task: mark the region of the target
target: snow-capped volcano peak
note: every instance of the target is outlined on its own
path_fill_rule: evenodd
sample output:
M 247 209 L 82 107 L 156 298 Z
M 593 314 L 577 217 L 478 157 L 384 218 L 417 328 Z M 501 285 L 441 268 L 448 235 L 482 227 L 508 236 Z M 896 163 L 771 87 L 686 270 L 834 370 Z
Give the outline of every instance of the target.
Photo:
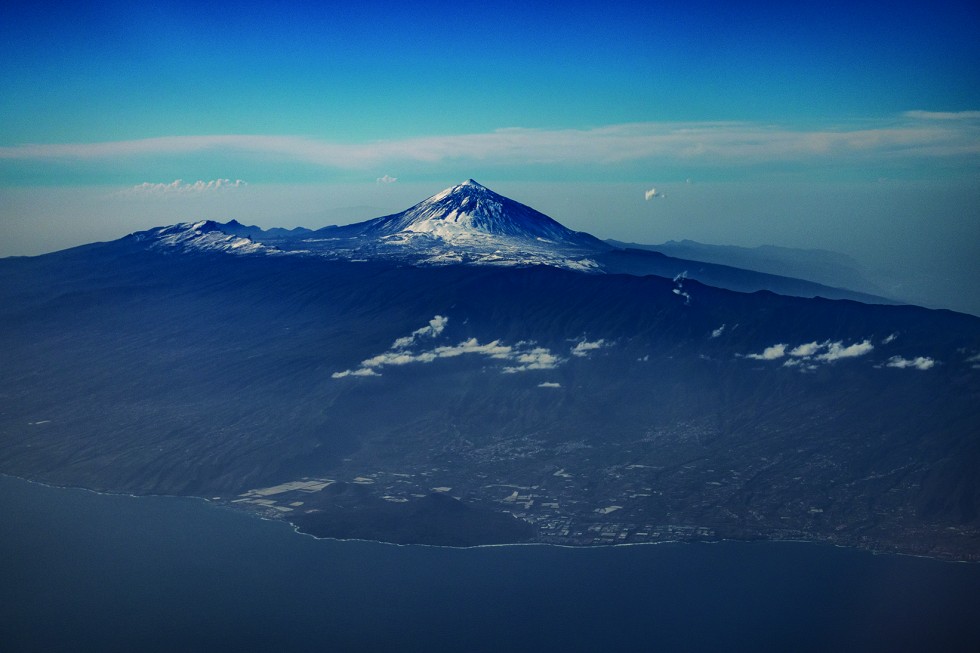
M 446 189 L 427 199 L 427 201 L 438 200 L 443 198 L 454 192 L 464 191 L 468 186 L 470 190 L 475 191 L 479 189 L 489 191 L 488 188 L 480 184 L 471 178 L 455 186 Z
M 570 230 L 549 217 L 531 208 L 496 193 L 472 179 L 440 192 L 401 213 L 377 219 L 367 230 L 377 235 L 390 236 L 398 234 L 425 234 L 444 241 L 461 243 L 492 236 L 589 248 L 594 247 L 595 241 L 592 237 Z

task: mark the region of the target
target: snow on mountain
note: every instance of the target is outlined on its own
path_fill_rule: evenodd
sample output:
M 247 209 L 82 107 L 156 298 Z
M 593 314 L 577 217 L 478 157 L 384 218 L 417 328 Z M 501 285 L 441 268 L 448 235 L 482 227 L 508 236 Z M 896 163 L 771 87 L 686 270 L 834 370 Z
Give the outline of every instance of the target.
M 273 228 L 266 230 L 232 221 L 225 223 L 206 221 L 179 224 L 132 234 L 130 238 L 154 249 L 217 252 L 239 255 L 297 255 L 349 261 L 385 260 L 412 266 L 483 265 L 518 267 L 542 265 L 584 272 L 654 275 L 672 279 L 681 273 L 708 285 L 744 292 L 766 290 L 786 295 L 846 299 L 874 303 L 892 303 L 888 299 L 810 281 L 672 257 L 659 253 L 619 247 L 619 243 L 602 241 L 587 233 L 574 231 L 534 209 L 503 196 L 470 179 L 430 197 L 399 213 L 348 225 L 326 227 L 318 230 Z M 691 294 L 676 288 L 672 291 L 690 304 Z
M 445 190 L 400 213 L 363 223 L 371 232 L 387 235 L 402 235 L 425 234 L 450 242 L 467 242 L 488 235 L 498 237 L 521 239 L 587 249 L 605 248 L 591 236 L 571 231 L 553 219 L 531 208 L 496 193 L 469 178 L 461 184 Z
M 181 223 L 134 234 L 134 239 L 138 241 L 150 241 L 153 248 L 179 248 L 185 250 L 214 251 L 222 251 L 240 254 L 273 253 L 275 249 L 252 239 L 223 231 L 221 224 L 211 221 L 201 221 L 193 223 Z
M 470 179 L 428 198 L 403 212 L 350 225 L 327 227 L 316 231 L 302 230 L 288 231 L 280 229 L 265 231 L 232 221 L 224 224 L 209 221 L 174 225 L 136 234 L 137 239 L 154 241 L 153 247 L 173 247 L 244 254 L 273 254 L 294 253 L 349 260 L 387 259 L 422 265 L 469 264 L 520 266 L 547 265 L 583 271 L 597 270 L 599 265 L 588 256 L 609 250 L 610 246 L 586 233 L 573 231 L 538 211 L 496 193 Z
M 551 218 L 527 206 L 500 195 L 471 179 L 431 197 L 403 212 L 350 226 L 346 229 L 368 240 L 380 255 L 387 257 L 416 257 L 422 264 L 463 263 L 502 265 L 520 265 L 539 264 L 582 270 L 596 269 L 597 265 L 587 255 L 607 250 L 608 246 L 590 235 L 570 230 Z

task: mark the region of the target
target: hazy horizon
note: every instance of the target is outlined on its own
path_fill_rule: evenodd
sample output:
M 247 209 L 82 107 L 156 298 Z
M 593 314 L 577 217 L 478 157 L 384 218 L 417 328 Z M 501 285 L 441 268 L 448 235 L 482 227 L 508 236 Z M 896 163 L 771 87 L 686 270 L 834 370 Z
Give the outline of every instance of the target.
M 971 213 L 980 192 L 972 183 L 879 181 L 872 185 L 838 184 L 830 196 L 819 183 L 680 182 L 659 184 L 657 197 L 644 201 L 644 184 L 631 183 L 492 182 L 477 179 L 494 190 L 536 208 L 573 229 L 588 232 L 600 238 L 647 244 L 684 240 L 752 248 L 765 245 L 838 252 L 854 258 L 867 278 L 891 297 L 934 308 L 946 308 L 980 315 L 980 288 L 973 281 L 980 271 L 980 245 Z M 114 240 L 133 232 L 179 222 L 211 219 L 224 222 L 233 219 L 265 228 L 298 226 L 314 229 L 333 224 L 345 224 L 398 212 L 457 182 L 383 184 L 242 186 L 218 191 L 158 191 L 151 198 L 125 188 L 9 189 L 0 200 L 0 210 L 10 216 L 5 223 L 6 238 L 0 244 L 0 256 L 36 255 L 94 242 Z M 963 218 L 957 221 L 944 214 L 951 205 L 959 205 Z M 937 194 L 947 198 L 943 205 L 931 201 Z M 784 207 L 795 204 L 798 208 L 790 212 Z

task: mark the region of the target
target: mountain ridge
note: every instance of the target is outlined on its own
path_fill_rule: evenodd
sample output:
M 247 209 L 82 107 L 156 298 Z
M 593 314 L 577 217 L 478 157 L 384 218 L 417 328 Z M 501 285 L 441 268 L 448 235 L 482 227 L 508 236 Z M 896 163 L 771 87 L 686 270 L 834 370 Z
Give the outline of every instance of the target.
M 676 258 L 706 263 L 722 265 L 790 278 L 804 279 L 830 287 L 843 288 L 887 299 L 889 294 L 879 286 L 868 280 L 866 272 L 858 262 L 851 257 L 841 253 L 828 250 L 792 248 L 769 245 L 746 247 L 707 244 L 687 239 L 669 241 L 659 244 L 640 244 L 608 239 L 607 243 L 616 247 L 648 250 Z M 900 298 L 891 297 L 897 304 Z
M 498 194 L 470 178 L 464 182 L 440 191 L 404 211 L 352 224 L 311 230 L 299 227 L 292 229 L 273 228 L 266 230 L 232 220 L 224 224 L 210 220 L 183 223 L 132 234 L 129 238 L 156 247 L 247 255 L 286 255 L 313 256 L 337 260 L 388 260 L 409 265 L 487 265 L 513 267 L 544 265 L 582 272 L 664 276 L 668 279 L 683 275 L 715 286 L 743 292 L 765 290 L 795 296 L 853 300 L 874 303 L 898 303 L 891 299 L 845 287 L 835 287 L 807 280 L 701 261 L 682 259 L 602 241 L 588 233 L 572 231 L 552 218 L 532 208 Z
M 475 231 L 497 236 L 549 241 L 558 245 L 570 245 L 587 251 L 607 249 L 606 245 L 593 236 L 568 229 L 552 218 L 530 207 L 498 194 L 472 179 L 442 191 L 402 212 L 352 225 L 348 228 L 354 229 L 364 225 L 364 231 L 389 236 L 405 232 L 422 234 L 427 233 L 448 240 L 471 237 Z

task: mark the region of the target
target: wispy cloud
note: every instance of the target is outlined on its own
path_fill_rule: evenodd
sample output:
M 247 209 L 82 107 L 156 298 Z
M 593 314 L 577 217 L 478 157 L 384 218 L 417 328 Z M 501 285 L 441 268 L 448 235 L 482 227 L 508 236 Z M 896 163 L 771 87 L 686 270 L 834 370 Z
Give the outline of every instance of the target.
M 874 347 L 869 338 L 865 340 L 845 346 L 842 341 L 829 341 L 804 343 L 788 349 L 790 345 L 783 343 L 778 343 L 765 348 L 761 353 L 746 354 L 745 358 L 757 360 L 777 360 L 787 356 L 791 358 L 783 365 L 789 367 L 803 365 L 812 369 L 812 363 L 816 362 L 827 363 L 843 359 L 862 356 L 872 351 Z
M 823 346 L 827 350 L 822 353 L 815 356 L 815 360 L 830 362 L 846 358 L 852 358 L 865 355 L 874 349 L 872 343 L 867 339 L 861 342 L 846 346 L 841 342 L 824 343 Z
M 538 387 L 543 388 L 561 388 L 561 384 L 557 382 L 543 382 L 538 384 Z
M 466 354 L 477 354 L 497 359 L 502 359 L 506 360 L 510 359 L 515 355 L 515 351 L 514 347 L 501 344 L 499 340 L 495 340 L 481 345 L 476 338 L 472 338 L 453 346 L 445 346 L 437 347 L 434 352 L 438 358 L 450 358 L 460 356 Z
M 361 368 L 376 370 L 385 366 L 398 366 L 413 363 L 425 363 L 434 361 L 438 356 L 432 352 L 413 353 L 405 352 L 395 352 L 389 351 L 372 357 L 361 362 Z
M 336 372 L 331 375 L 334 379 L 344 378 L 350 376 L 360 377 L 375 376 L 381 376 L 371 368 L 359 368 L 354 370 L 349 369 L 341 372 Z
M 794 357 L 809 357 L 814 355 L 822 346 L 816 342 L 810 342 L 798 346 L 792 349 L 788 354 Z
M 559 364 L 565 361 L 550 352 L 547 348 L 536 347 L 525 352 L 516 352 L 512 359 L 519 364 L 506 367 L 502 370 L 506 373 L 515 373 L 533 370 L 554 369 Z
M 814 364 L 807 359 L 796 358 L 792 358 L 787 360 L 783 363 L 783 367 L 798 368 L 805 371 L 812 371 L 817 369 L 817 365 Z
M 765 348 L 762 353 L 756 354 L 747 354 L 745 358 L 760 360 L 774 360 L 779 359 L 785 356 L 787 344 L 780 343 Z
M 412 346 L 419 338 L 429 337 L 434 338 L 440 335 L 448 322 L 448 318 L 437 314 L 427 325 L 415 331 L 411 335 L 396 339 L 391 348 L 392 349 L 398 349 Z
M 685 270 L 674 277 L 673 281 L 677 286 L 672 290 L 673 294 L 677 295 L 685 299 L 685 305 L 689 305 L 692 299 L 690 294 L 683 290 L 683 283 L 687 278 L 687 271 Z
M 398 179 L 396 177 L 392 177 L 386 174 L 385 175 L 376 179 L 376 183 L 383 184 L 389 184 L 397 182 Z
M 932 368 L 937 362 L 930 357 L 924 357 L 920 356 L 912 359 L 908 359 L 898 356 L 892 356 L 886 363 L 887 367 L 902 369 L 907 368 L 913 368 L 919 370 L 927 370 Z
M 571 349 L 571 355 L 578 357 L 585 357 L 592 351 L 608 346 L 603 338 L 593 342 L 583 340 L 575 344 Z
M 980 119 L 980 111 L 967 111 L 949 112 L 935 111 L 914 110 L 903 112 L 903 117 L 919 120 L 975 120 Z
M 201 180 L 193 182 L 185 182 L 180 178 L 168 183 L 143 182 L 118 193 L 124 195 L 151 195 L 155 196 L 168 195 L 181 195 L 196 194 L 241 188 L 247 186 L 247 182 L 240 179 L 233 180 L 225 178 L 221 178 L 207 181 Z
M 344 169 L 360 169 L 396 162 L 432 163 L 465 160 L 496 164 L 611 164 L 652 159 L 664 162 L 734 165 L 797 161 L 832 161 L 841 165 L 850 160 L 953 157 L 980 154 L 980 124 L 975 120 L 980 112 L 939 112 L 909 111 L 899 119 L 879 122 L 875 127 L 866 122 L 849 127 L 803 128 L 744 122 L 656 123 L 626 123 L 587 129 L 544 129 L 510 128 L 481 133 L 429 136 L 364 143 L 344 143 L 291 135 L 223 135 L 171 136 L 136 140 L 87 143 L 24 144 L 0 147 L 0 159 L 66 161 L 178 155 L 208 152 L 247 154 Z M 396 179 L 386 175 L 378 180 Z
M 536 346 L 534 342 L 523 341 L 510 346 L 497 339 L 483 344 L 475 338 L 470 338 L 453 345 L 442 345 L 417 351 L 411 349 L 420 343 L 441 336 L 449 320 L 445 316 L 437 315 L 427 325 L 414 331 L 410 335 L 396 339 L 389 349 L 362 361 L 358 367 L 332 373 L 332 378 L 381 376 L 381 368 L 430 363 L 439 360 L 469 355 L 509 363 L 500 370 L 509 374 L 534 370 L 554 369 L 566 360 L 544 347 Z M 603 346 L 604 341 L 589 342 L 585 340 L 578 344 L 584 344 L 587 351 Z
M 712 339 L 720 337 L 724 332 L 726 328 L 726 324 L 722 324 L 721 326 L 715 329 L 711 333 L 711 337 Z

